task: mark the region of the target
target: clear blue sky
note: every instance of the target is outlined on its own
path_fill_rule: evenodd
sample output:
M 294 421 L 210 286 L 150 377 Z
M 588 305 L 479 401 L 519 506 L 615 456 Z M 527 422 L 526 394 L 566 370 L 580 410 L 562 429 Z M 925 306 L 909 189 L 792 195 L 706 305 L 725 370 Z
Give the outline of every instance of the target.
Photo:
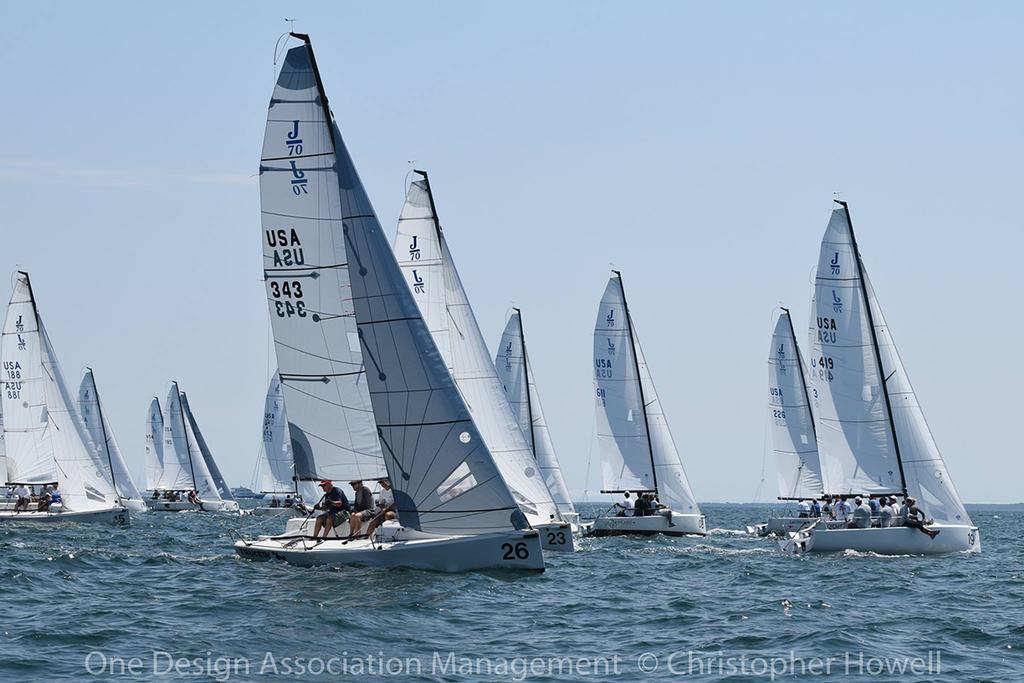
M 639 332 L 697 496 L 702 500 L 750 500 L 759 486 L 765 439 L 766 359 L 773 307 L 783 301 L 806 321 L 811 273 L 835 190 L 849 201 L 872 280 L 953 477 L 967 501 L 1024 500 L 1020 410 L 1024 228 L 1019 210 L 1024 133 L 1020 71 L 1024 58 L 1020 3 L 518 3 L 31 3 L 6 6 L 0 52 L 4 96 L 0 108 L 0 266 L 27 268 L 65 372 L 76 385 L 81 368 L 91 364 L 123 450 L 140 475 L 147 400 L 178 378 L 230 483 L 248 483 L 259 439 L 268 364 L 268 321 L 261 279 L 257 171 L 266 107 L 274 80 L 273 47 L 289 16 L 311 36 L 334 110 L 383 224 L 394 229 L 410 159 L 430 171 L 443 224 L 484 332 L 496 345 L 510 302 L 521 306 L 542 396 L 570 488 L 582 491 L 592 439 L 591 330 L 610 262 L 622 269 Z M 599 489 L 595 461 L 589 489 Z

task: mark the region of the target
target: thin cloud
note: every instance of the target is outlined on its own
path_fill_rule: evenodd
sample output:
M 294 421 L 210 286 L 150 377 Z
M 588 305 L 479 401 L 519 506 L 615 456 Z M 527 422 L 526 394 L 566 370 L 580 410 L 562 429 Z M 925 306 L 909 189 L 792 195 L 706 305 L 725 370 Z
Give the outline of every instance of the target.
M 212 185 L 239 185 L 253 182 L 257 175 L 252 173 L 203 172 L 168 173 L 147 169 L 115 169 L 87 168 L 68 165 L 57 162 L 13 159 L 0 159 L 0 178 L 7 181 L 33 183 L 43 174 L 50 178 L 54 176 L 64 178 L 94 187 L 117 189 L 139 188 L 164 183 L 186 183 Z

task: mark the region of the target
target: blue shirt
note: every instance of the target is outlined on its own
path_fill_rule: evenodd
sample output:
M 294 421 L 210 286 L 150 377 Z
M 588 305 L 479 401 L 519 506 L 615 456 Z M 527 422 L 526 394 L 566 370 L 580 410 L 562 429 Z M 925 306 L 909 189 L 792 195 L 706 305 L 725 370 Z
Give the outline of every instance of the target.
M 349 509 L 349 504 L 347 498 L 343 492 L 337 487 L 333 487 L 331 491 L 325 494 L 324 499 L 324 509 L 329 512 L 335 513 Z M 333 505 L 334 502 L 340 502 L 342 506 Z
M 56 490 L 50 492 L 51 501 L 50 499 L 50 504 L 62 504 L 62 500 L 60 492 Z

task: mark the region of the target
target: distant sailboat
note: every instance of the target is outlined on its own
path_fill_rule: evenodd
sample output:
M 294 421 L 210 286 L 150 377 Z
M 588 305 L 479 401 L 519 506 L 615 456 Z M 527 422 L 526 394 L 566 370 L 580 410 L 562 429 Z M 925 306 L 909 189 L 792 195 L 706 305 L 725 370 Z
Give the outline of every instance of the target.
M 544 569 L 539 534 L 528 527 L 456 387 L 403 278 L 331 114 L 308 36 L 292 33 L 304 44 L 288 50 L 270 104 L 260 172 L 265 276 L 280 373 L 288 409 L 293 446 L 319 467 L 321 454 L 346 453 L 365 479 L 382 465 L 392 481 L 399 522 L 381 525 L 372 538 L 313 540 L 288 536 L 238 541 L 234 547 L 244 557 L 281 559 L 297 565 L 349 565 L 398 566 L 454 572 L 488 568 Z M 359 410 L 352 404 L 352 387 L 367 388 L 373 412 Z M 293 401 L 288 386 L 312 398 Z M 331 439 L 322 430 L 333 425 L 339 436 Z M 300 373 L 289 370 L 301 362 L 308 368 Z M 375 436 L 379 442 L 373 447 L 365 436 Z
M 121 501 L 131 512 L 143 512 L 148 509 L 132 477 L 104 411 L 95 382 L 94 374 L 91 368 L 87 368 L 79 387 L 78 400 L 79 412 L 84 423 L 92 445 L 101 459 L 107 462 L 114 487 L 121 497 Z
M 559 464 L 541 403 L 527 349 L 520 308 L 513 308 L 501 338 L 495 360 L 496 370 L 510 404 L 535 458 L 542 475 L 562 518 L 573 525 L 574 534 L 579 532 L 579 515 L 572 501 Z
M 788 309 L 782 308 L 775 326 L 768 357 L 769 383 L 768 419 L 771 427 L 773 449 L 778 478 L 779 500 L 790 501 L 820 499 L 824 493 L 817 444 L 816 429 L 810 406 L 811 402 L 804 371 L 804 366 Z M 782 534 L 795 531 L 809 523 L 808 518 L 790 514 L 770 517 L 758 530 L 763 534 Z
M 600 516 L 595 520 L 592 533 L 597 536 L 631 534 L 706 535 L 705 519 L 698 506 L 687 479 L 633 324 L 627 303 L 620 273 L 613 270 L 600 304 L 594 335 L 594 373 L 597 421 L 597 437 L 602 466 L 603 493 L 624 494 L 653 493 L 664 508 L 654 514 L 636 517 L 631 510 L 620 516 Z
M 266 396 L 261 438 L 254 478 L 253 488 L 262 496 L 261 505 L 253 509 L 252 513 L 259 516 L 271 515 L 284 516 L 299 514 L 296 505 L 300 500 L 294 473 L 295 469 L 290 439 L 287 432 L 287 418 L 280 378 L 276 372 L 270 382 Z
M 961 502 L 920 407 L 864 267 L 846 202 L 837 201 L 822 241 L 815 284 L 811 355 L 807 366 L 810 372 L 823 490 L 831 494 L 870 496 L 890 495 L 914 497 L 919 508 L 935 522 L 928 528 L 939 533 L 933 536 L 908 526 L 856 529 L 835 527 L 824 521 L 781 543 L 784 550 L 827 552 L 849 549 L 887 554 L 924 554 L 980 550 L 980 534 Z
M 197 446 L 216 489 L 218 496 L 222 502 L 221 511 L 232 512 L 239 511 L 239 506 L 218 467 L 200 429 L 197 421 L 190 407 L 186 393 L 182 391 L 181 396 L 182 406 L 190 434 L 194 436 L 195 445 Z
M 191 510 L 210 512 L 231 511 L 232 506 L 222 499 L 216 482 L 208 467 L 193 429 L 182 393 L 176 382 L 172 382 L 168 394 L 161 419 L 162 431 L 160 448 L 153 450 L 160 455 L 159 468 L 155 477 L 157 485 L 152 495 L 147 494 L 146 503 L 153 511 L 176 512 Z M 198 494 L 199 502 L 188 501 L 189 491 L 194 491 Z M 150 429 L 157 425 L 151 414 Z M 233 509 L 237 511 L 237 504 L 232 499 Z M 155 399 L 150 408 L 158 405 Z
M 421 177 L 410 184 L 393 245 L 394 252 L 421 314 L 426 322 L 437 346 L 506 482 L 531 525 L 540 531 L 544 550 L 573 551 L 572 526 L 561 515 L 517 419 L 512 411 L 459 275 L 438 218 L 429 180 L 425 171 L 414 171 Z
M 0 343 L 3 373 L 2 409 L 8 485 L 24 485 L 39 494 L 45 486 L 57 486 L 63 502 L 45 511 L 37 511 L 34 503 L 26 510 L 15 510 L 14 502 L 0 503 L 0 520 L 7 523 L 72 521 L 81 522 L 101 522 L 125 525 L 129 523 L 129 512 L 121 502 L 110 478 L 108 467 L 91 445 L 37 309 L 28 273 L 18 272 Z

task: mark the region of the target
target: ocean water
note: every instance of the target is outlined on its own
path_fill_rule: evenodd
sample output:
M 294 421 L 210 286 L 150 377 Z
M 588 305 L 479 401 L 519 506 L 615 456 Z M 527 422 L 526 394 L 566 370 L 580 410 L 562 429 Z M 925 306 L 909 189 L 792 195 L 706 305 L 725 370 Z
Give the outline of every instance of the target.
M 0 526 L 0 681 L 319 681 L 352 680 L 514 681 L 827 680 L 1024 681 L 1024 512 L 973 511 L 982 533 L 982 554 L 935 557 L 882 557 L 853 554 L 792 558 L 775 553 L 770 541 L 747 536 L 739 530 L 760 516 L 757 507 L 705 506 L 711 534 L 704 539 L 637 538 L 588 539 L 575 554 L 549 554 L 544 574 L 486 573 L 448 575 L 408 570 L 296 568 L 277 561 L 255 562 L 235 557 L 228 532 L 276 532 L 280 521 L 189 513 L 135 515 L 131 529 L 86 526 L 27 530 Z

